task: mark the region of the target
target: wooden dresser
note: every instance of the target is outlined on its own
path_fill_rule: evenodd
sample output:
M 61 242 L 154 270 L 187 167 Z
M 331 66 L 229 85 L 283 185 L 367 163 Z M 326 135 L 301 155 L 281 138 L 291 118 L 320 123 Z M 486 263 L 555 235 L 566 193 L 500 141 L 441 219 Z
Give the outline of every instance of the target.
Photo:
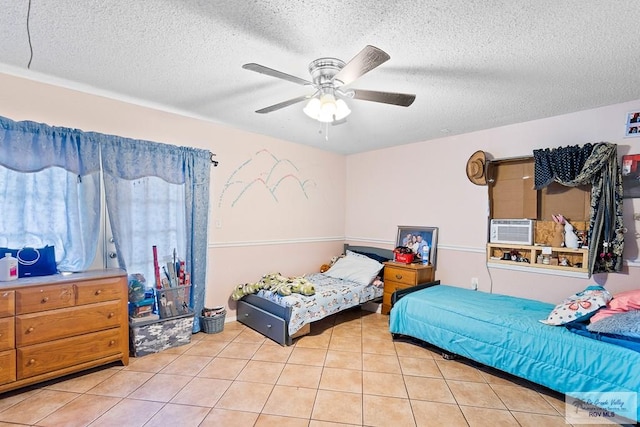
M 58 275 L 24 279 L 8 282 L 0 282 L 0 393 L 104 364 L 120 361 L 127 366 L 129 357 L 128 320 L 128 290 L 126 273 L 118 268 L 63 275 Z
M 384 285 L 383 304 L 381 310 L 382 314 L 388 314 L 391 308 L 391 296 L 395 291 L 418 285 L 419 284 L 430 282 L 434 280 L 434 271 L 432 265 L 424 265 L 420 263 L 413 263 L 409 264 L 392 261 L 384 262 Z

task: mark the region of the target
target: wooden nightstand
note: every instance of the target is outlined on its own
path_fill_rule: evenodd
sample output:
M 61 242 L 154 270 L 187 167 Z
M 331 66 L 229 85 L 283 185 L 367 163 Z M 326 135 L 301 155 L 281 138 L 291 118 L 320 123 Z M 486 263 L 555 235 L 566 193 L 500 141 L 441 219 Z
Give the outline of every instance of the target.
M 382 310 L 382 314 L 388 314 L 391 308 L 391 296 L 397 290 L 408 288 L 419 284 L 434 281 L 434 271 L 432 265 L 424 265 L 420 263 L 414 263 L 408 264 L 392 261 L 384 262 L 384 289 Z

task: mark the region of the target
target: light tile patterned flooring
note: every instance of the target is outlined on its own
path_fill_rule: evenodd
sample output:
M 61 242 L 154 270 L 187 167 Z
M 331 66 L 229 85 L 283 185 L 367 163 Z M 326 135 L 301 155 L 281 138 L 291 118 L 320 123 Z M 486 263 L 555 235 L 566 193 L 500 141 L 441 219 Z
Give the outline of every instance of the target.
M 127 367 L 116 364 L 34 387 L 0 395 L 0 426 L 26 425 L 37 426 L 163 426 L 308 426 L 313 427 L 346 425 L 367 426 L 565 426 L 563 396 L 486 368 L 476 367 L 464 361 L 443 359 L 438 352 L 406 341 L 393 341 L 388 331 L 388 317 L 355 308 L 312 324 L 311 334 L 299 339 L 291 347 L 283 347 L 236 322 L 227 323 L 220 334 L 194 334 L 190 344 L 131 360 Z

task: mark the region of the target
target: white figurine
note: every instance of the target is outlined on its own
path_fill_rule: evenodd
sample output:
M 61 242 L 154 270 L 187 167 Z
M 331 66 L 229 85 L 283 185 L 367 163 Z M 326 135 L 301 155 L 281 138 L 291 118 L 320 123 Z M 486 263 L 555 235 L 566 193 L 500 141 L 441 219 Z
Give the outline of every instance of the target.
M 579 248 L 579 240 L 574 228 L 562 215 L 558 214 L 559 215 L 552 215 L 553 221 L 564 226 L 564 241 L 565 247 L 575 249 Z

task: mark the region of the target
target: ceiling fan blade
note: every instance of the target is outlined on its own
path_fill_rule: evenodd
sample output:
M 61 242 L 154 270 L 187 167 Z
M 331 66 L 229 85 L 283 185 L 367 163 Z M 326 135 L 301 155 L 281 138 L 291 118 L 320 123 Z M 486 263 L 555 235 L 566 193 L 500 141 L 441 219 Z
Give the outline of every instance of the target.
M 410 94 L 387 92 L 382 92 L 357 89 L 352 89 L 353 95 L 353 99 L 356 99 L 369 101 L 389 104 L 407 107 L 413 103 L 417 95 Z
M 359 77 L 390 59 L 390 57 L 387 53 L 376 47 L 368 45 L 353 58 L 334 76 L 334 80 L 338 80 L 345 85 L 349 84 Z
M 272 112 L 303 101 L 311 97 L 307 95 L 287 100 L 255 111 L 257 113 L 263 114 L 267 113 Z
M 243 64 L 242 68 L 263 74 L 282 79 L 298 84 L 303 85 L 313 85 L 313 83 L 304 79 L 275 70 L 255 63 Z

